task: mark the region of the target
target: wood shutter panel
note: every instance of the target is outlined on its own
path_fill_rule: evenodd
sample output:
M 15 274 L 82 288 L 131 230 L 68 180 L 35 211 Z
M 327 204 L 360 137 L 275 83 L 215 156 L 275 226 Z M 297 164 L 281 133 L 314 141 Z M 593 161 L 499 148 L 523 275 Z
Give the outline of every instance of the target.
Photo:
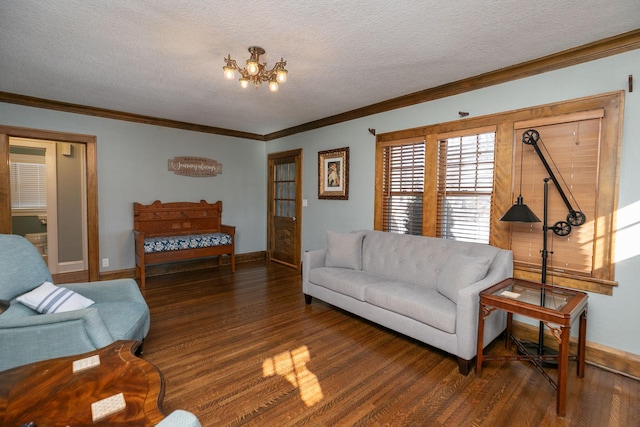
M 573 209 L 581 212 L 587 217 L 584 225 L 572 227 L 569 235 L 560 237 L 548 230 L 548 246 L 549 254 L 548 271 L 585 276 L 592 276 L 596 217 L 596 206 L 598 190 L 598 170 L 600 142 L 601 118 L 595 118 L 562 123 L 517 128 L 515 133 L 516 143 L 514 186 L 514 201 L 519 190 L 519 175 L 522 168 L 522 194 L 525 202 L 542 221 L 544 212 L 544 179 L 549 175 L 532 146 L 521 143 L 522 132 L 532 128 L 539 132 L 540 138 L 538 145 L 554 173 Z M 514 254 L 514 262 L 521 267 L 539 269 L 541 265 L 541 253 L 543 236 L 542 223 L 513 223 L 511 248 Z M 552 181 L 549 181 L 548 226 L 550 227 L 560 221 L 566 222 L 569 210 Z M 521 151 L 523 156 L 521 169 Z

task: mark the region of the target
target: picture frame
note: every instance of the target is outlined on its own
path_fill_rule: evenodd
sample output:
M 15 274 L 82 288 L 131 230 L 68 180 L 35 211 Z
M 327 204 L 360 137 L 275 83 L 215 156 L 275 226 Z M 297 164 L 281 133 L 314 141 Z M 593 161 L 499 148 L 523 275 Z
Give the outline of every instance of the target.
M 349 174 L 349 147 L 342 147 L 318 152 L 318 199 L 348 200 Z

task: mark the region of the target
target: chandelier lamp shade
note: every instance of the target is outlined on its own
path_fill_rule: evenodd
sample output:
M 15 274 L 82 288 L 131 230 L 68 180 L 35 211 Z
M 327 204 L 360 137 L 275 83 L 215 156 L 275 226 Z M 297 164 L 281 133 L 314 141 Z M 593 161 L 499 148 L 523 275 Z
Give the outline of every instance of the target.
M 278 91 L 280 84 L 286 82 L 288 71 L 284 68 L 287 64 L 283 58 L 275 64 L 273 68 L 268 71 L 266 62 L 260 64 L 260 55 L 265 55 L 265 51 L 262 47 L 252 46 L 248 48 L 251 57 L 247 59 L 245 68 L 240 68 L 235 60 L 231 58 L 230 54 L 224 59 L 225 65 L 223 68 L 225 78 L 232 80 L 235 78 L 235 71 L 239 72 L 240 76 L 239 80 L 241 87 L 246 88 L 252 83 L 256 89 L 264 82 L 268 83 L 270 91 L 274 92 Z

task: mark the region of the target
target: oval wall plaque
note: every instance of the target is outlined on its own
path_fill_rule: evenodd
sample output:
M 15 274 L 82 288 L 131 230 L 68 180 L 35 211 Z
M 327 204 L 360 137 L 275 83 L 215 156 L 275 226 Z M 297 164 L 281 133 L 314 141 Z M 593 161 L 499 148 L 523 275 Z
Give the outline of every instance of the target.
M 206 177 L 215 176 L 218 174 L 222 173 L 222 164 L 212 159 L 196 157 L 176 157 L 168 160 L 168 170 L 173 172 L 178 175 L 197 177 Z

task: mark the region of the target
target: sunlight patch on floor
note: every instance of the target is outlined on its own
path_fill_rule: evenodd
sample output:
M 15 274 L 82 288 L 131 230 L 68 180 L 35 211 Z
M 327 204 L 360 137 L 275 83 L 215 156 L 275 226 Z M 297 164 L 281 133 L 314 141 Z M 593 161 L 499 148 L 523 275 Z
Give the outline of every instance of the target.
M 263 371 L 263 377 L 267 377 L 277 375 L 284 377 L 287 381 L 300 390 L 300 397 L 308 408 L 322 400 L 323 396 L 322 390 L 316 376 L 306 367 L 306 363 L 310 361 L 310 354 L 306 346 L 301 346 L 299 348 L 281 353 L 265 360 L 262 365 Z

